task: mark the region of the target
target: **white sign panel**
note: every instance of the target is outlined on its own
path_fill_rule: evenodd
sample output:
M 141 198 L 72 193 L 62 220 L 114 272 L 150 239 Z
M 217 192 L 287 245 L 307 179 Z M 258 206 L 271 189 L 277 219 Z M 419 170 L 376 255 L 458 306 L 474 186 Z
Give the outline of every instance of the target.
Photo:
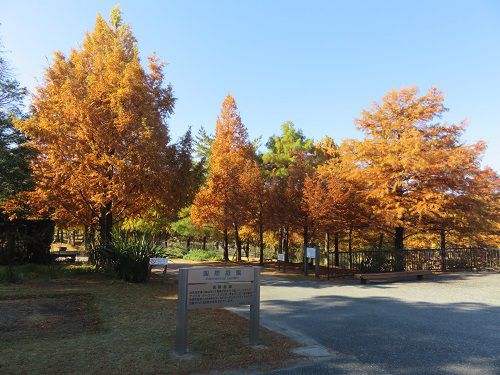
M 283 261 L 284 263 L 285 259 L 285 254 L 283 253 L 278 253 L 278 261 Z
M 214 283 L 225 282 L 249 282 L 254 281 L 254 270 L 250 267 L 246 267 L 244 268 L 193 268 L 189 270 L 188 277 L 188 284 Z
M 152 266 L 166 266 L 168 263 L 168 258 L 150 258 L 149 261 L 149 265 Z
M 307 248 L 307 258 L 315 258 L 316 256 L 316 249 L 314 248 Z
M 188 285 L 187 298 L 187 309 L 210 308 L 214 308 L 227 306 L 246 305 L 252 304 L 253 292 L 254 288 L 252 282 L 223 283 L 201 284 L 194 284 Z

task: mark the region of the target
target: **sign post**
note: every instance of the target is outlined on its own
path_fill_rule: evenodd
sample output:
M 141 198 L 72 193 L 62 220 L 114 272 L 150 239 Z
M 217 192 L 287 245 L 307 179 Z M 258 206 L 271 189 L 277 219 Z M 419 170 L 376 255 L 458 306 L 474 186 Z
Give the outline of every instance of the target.
M 153 267 L 158 266 L 162 266 L 163 268 L 163 281 L 167 280 L 166 279 L 168 262 L 168 257 L 164 257 L 166 258 L 149 258 L 149 262 L 148 279 L 151 275 L 151 272 Z
M 281 270 L 281 264 L 283 267 L 283 272 L 286 273 L 286 269 L 285 254 L 283 253 L 278 253 L 277 258 L 278 256 L 278 270 Z
M 175 351 L 180 355 L 186 354 L 187 348 L 187 285 L 188 269 L 182 267 L 179 271 L 178 298 L 176 321 Z
M 318 278 L 320 277 L 320 249 L 321 248 L 317 247 L 315 249 L 315 277 Z
M 319 247 L 304 247 L 304 275 L 308 276 L 308 263 L 309 259 L 314 259 L 315 265 L 315 276 L 319 278 L 320 268 L 320 251 Z
M 175 351 L 179 356 L 187 353 L 187 316 L 188 310 L 204 308 L 209 308 L 244 305 L 250 305 L 250 345 L 257 345 L 259 340 L 260 289 L 260 267 L 247 267 L 241 268 L 231 267 L 225 268 L 207 267 L 199 268 L 180 268 L 179 273 L 178 299 L 176 323 Z

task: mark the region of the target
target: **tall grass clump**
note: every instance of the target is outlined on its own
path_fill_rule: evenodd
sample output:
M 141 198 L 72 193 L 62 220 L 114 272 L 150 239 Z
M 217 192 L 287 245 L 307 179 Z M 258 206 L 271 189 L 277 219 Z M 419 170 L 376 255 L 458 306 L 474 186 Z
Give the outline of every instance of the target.
M 149 268 L 149 258 L 163 256 L 165 250 L 164 245 L 157 242 L 150 236 L 146 234 L 133 232 L 115 231 L 112 236 L 112 243 L 107 245 L 97 245 L 93 252 L 93 261 L 100 267 L 114 272 L 120 278 L 129 282 L 143 282 L 147 280 Z

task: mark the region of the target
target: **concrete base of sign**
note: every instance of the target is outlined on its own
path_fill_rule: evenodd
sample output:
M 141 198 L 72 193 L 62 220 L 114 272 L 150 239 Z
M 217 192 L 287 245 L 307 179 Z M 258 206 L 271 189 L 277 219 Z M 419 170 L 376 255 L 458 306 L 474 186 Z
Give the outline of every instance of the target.
M 179 360 L 179 359 L 182 360 L 190 361 L 194 359 L 195 357 L 195 355 L 190 353 L 186 353 L 182 355 L 177 354 L 174 349 L 173 351 L 172 349 L 171 353 L 170 353 L 173 358 Z

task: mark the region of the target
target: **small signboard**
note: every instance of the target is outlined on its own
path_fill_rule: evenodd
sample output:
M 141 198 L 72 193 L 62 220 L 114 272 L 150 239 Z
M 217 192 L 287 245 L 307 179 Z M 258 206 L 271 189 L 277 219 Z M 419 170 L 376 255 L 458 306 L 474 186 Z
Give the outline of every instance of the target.
M 176 326 L 175 351 L 180 355 L 185 354 L 187 350 L 187 311 L 203 308 L 216 308 L 229 306 L 250 305 L 250 343 L 255 346 L 258 342 L 259 326 L 260 292 L 260 267 L 206 267 L 196 268 L 179 268 L 179 284 Z
M 316 258 L 316 248 L 312 247 L 308 247 L 307 250 L 307 258 L 313 259 Z
M 150 258 L 149 261 L 149 265 L 152 266 L 166 266 L 168 263 L 168 258 Z
M 285 260 L 285 254 L 283 253 L 278 253 L 278 261 L 284 262 Z

